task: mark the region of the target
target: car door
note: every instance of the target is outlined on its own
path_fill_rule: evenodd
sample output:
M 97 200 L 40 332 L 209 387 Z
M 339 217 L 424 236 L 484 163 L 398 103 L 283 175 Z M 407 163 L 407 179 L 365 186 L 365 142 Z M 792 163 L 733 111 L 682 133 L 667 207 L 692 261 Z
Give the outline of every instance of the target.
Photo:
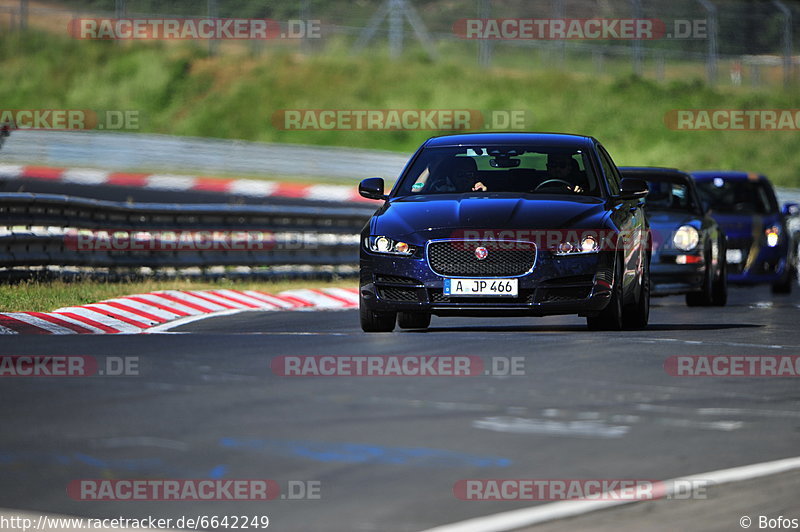
M 615 198 L 612 207 L 612 220 L 624 236 L 623 240 L 624 260 L 624 283 L 626 287 L 641 278 L 647 246 L 641 244 L 649 241 L 648 226 L 643 206 L 643 201 L 639 199 L 625 200 Z M 610 156 L 602 145 L 597 145 L 602 167 L 608 183 L 611 194 L 615 196 L 620 192 L 621 175 Z

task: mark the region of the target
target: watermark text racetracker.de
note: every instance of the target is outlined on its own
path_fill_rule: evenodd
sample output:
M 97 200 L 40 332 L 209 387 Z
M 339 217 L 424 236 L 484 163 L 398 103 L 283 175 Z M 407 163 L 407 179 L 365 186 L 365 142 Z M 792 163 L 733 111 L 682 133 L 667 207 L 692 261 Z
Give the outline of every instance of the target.
M 487 376 L 521 376 L 526 374 L 524 357 L 489 356 L 484 358 L 471 355 L 288 355 L 274 357 L 269 365 L 275 375 L 283 377 L 462 377 Z
M 281 130 L 316 130 L 323 131 L 338 130 L 361 131 L 386 131 L 409 130 L 443 131 L 492 130 L 525 130 L 532 127 L 532 116 L 530 111 L 522 109 L 512 110 L 493 110 L 485 111 L 473 109 L 281 109 L 272 114 L 272 123 L 275 128 Z
M 84 252 L 200 252 L 207 251 L 230 252 L 312 250 L 327 246 L 334 246 L 358 243 L 358 238 L 351 235 L 297 231 L 286 231 L 276 232 L 268 230 L 248 229 L 165 230 L 77 229 L 67 229 L 63 237 L 65 249 Z
M 321 38 L 321 20 L 288 20 L 282 23 L 271 19 L 227 18 L 76 18 L 68 24 L 68 34 L 75 39 L 102 40 L 261 40 L 284 39 Z
M 527 478 L 507 479 L 459 479 L 453 486 L 453 493 L 456 498 L 467 501 L 532 501 L 593 500 L 626 500 L 687 499 L 706 499 L 710 482 L 704 479 L 663 481 L 640 479 L 545 479 Z
M 267 501 L 279 499 L 284 500 L 318 500 L 322 498 L 322 480 L 289 480 L 285 482 L 285 489 L 281 488 L 281 483 L 272 479 L 77 479 L 68 483 L 66 491 L 69 497 L 81 501 Z
M 138 376 L 140 371 L 140 361 L 138 356 L 110 356 L 98 357 L 87 355 L 0 355 L 0 377 L 77 377 L 100 376 Z
M 90 130 L 140 130 L 140 112 L 136 110 L 102 110 L 80 109 L 52 109 L 40 108 L 38 109 L 0 109 L 0 124 L 11 130 L 77 131 Z
M 689 355 L 675 355 L 667 358 L 664 363 L 665 372 L 671 376 L 682 377 L 800 377 L 800 355 L 709 355 L 705 356 Z
M 691 20 L 679 19 L 672 20 L 633 18 L 589 18 L 585 19 L 569 18 L 461 18 L 453 24 L 452 32 L 458 37 L 464 39 L 497 40 L 645 40 L 668 39 L 707 39 L 708 31 L 706 19 L 695 19 Z
M 674 109 L 667 112 L 664 116 L 664 122 L 667 128 L 678 131 L 710 131 L 714 130 L 733 131 L 800 131 L 800 109 Z

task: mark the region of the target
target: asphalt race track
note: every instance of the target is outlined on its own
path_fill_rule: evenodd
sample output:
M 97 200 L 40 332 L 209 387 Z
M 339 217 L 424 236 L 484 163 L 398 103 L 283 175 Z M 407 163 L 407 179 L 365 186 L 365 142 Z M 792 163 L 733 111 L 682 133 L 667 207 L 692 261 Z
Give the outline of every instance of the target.
M 2 383 L 0 466 L 0 507 L 97 517 L 269 515 L 271 529 L 293 531 L 410 531 L 541 503 L 462 501 L 453 496 L 453 484 L 464 478 L 592 478 L 664 479 L 800 455 L 800 390 L 796 378 L 676 377 L 666 374 L 663 363 L 671 355 L 799 355 L 797 335 L 799 296 L 774 296 L 764 287 L 732 289 L 729 307 L 708 309 L 687 308 L 680 297 L 654 299 L 650 327 L 645 331 L 592 333 L 578 317 L 492 319 L 434 318 L 430 331 L 366 335 L 359 330 L 357 312 L 249 312 L 182 325 L 173 334 L 44 336 L 4 336 L 0 345 L 2 355 L 79 355 L 139 357 L 139 376 L 68 378 L 7 378 Z M 319 499 L 248 502 L 75 501 L 66 494 L 69 481 L 87 479 L 195 478 L 274 479 L 285 491 L 289 481 L 320 481 Z M 523 357 L 525 375 L 460 377 L 281 377 L 272 372 L 269 362 L 278 355 L 462 355 Z M 739 529 L 737 508 L 730 507 L 730 529 Z

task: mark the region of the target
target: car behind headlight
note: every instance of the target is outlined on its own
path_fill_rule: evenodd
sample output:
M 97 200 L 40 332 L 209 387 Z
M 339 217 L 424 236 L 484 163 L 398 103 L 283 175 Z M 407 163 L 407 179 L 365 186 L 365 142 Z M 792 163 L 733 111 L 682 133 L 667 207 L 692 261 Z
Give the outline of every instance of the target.
M 673 243 L 677 249 L 684 251 L 689 251 L 695 249 L 699 243 L 699 232 L 693 227 L 688 225 L 684 225 L 677 230 L 673 236 Z
M 780 238 L 780 227 L 776 226 L 768 228 L 765 232 L 766 238 L 766 242 L 769 247 L 775 247 L 778 245 Z

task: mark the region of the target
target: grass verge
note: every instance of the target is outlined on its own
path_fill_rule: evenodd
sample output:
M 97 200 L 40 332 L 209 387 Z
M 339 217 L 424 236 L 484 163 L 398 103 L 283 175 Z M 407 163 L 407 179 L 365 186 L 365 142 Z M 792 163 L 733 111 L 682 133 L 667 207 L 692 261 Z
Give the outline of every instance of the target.
M 272 121 L 285 109 L 423 109 L 530 110 L 528 130 L 591 134 L 602 141 L 619 165 L 670 165 L 687 170 L 711 168 L 753 171 L 767 174 L 779 185 L 800 187 L 800 135 L 795 131 L 674 131 L 665 126 L 665 115 L 675 109 L 800 109 L 800 92 L 796 88 L 710 87 L 700 79 L 690 77 L 662 83 L 625 75 L 499 67 L 484 70 L 458 56 L 434 62 L 410 55 L 396 61 L 339 52 L 305 56 L 285 50 L 267 51 L 259 55 L 230 55 L 210 57 L 203 49 L 159 43 L 125 43 L 82 41 L 33 32 L 0 36 L 0 60 L 5 75 L 0 76 L 0 99 L 6 109 L 62 109 L 139 110 L 141 132 L 320 145 L 335 145 L 412 152 L 424 139 L 447 131 L 407 130 L 287 130 Z M 373 174 L 364 168 L 364 177 Z

